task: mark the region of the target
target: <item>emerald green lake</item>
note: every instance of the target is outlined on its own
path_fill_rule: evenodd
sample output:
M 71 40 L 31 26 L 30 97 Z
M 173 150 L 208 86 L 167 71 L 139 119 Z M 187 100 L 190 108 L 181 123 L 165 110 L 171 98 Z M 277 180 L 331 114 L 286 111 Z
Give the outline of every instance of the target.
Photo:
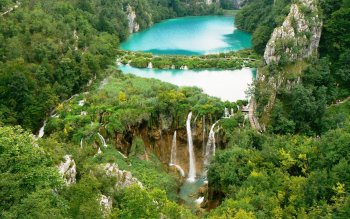
M 234 26 L 234 18 L 223 16 L 204 16 L 202 17 L 189 17 L 166 20 L 153 26 L 146 30 L 139 33 L 132 34 L 126 42 L 122 43 L 121 48 L 125 50 L 150 52 L 157 55 L 173 54 L 182 55 L 197 55 L 233 51 L 251 47 L 251 35 L 238 30 Z M 217 97 L 224 101 L 235 101 L 239 99 L 246 99 L 245 92 L 255 76 L 255 70 L 246 68 L 239 70 L 209 69 L 197 70 L 161 69 L 142 69 L 136 68 L 126 65 L 122 65 L 118 68 L 125 73 L 130 73 L 141 77 L 154 78 L 180 86 L 196 86 L 202 89 L 206 93 L 211 96 Z
M 150 52 L 159 55 L 166 54 L 189 55 L 197 55 L 208 54 L 240 50 L 242 49 L 251 47 L 251 35 L 247 33 L 237 30 L 234 25 L 234 17 L 222 16 L 201 16 L 199 17 L 187 17 L 167 20 L 156 24 L 149 28 L 141 32 L 133 34 L 129 37 L 129 39 L 121 44 L 121 48 L 125 50 Z

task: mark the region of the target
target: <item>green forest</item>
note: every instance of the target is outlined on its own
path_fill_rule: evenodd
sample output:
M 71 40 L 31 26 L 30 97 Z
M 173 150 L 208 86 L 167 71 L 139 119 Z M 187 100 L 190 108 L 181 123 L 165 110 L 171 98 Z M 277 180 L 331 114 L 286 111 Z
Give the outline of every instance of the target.
M 272 0 L 220 1 L 210 4 L 200 0 L 20 0 L 1 0 L 0 8 L 0 218 L 184 218 L 234 218 L 238 219 L 289 218 L 350 218 L 350 0 Z M 186 16 L 221 15 L 227 10 L 237 9 L 237 1 L 245 5 L 235 12 L 236 27 L 252 34 L 252 48 L 235 52 L 194 56 L 156 56 L 146 53 L 121 51 L 118 46 L 132 34 L 129 30 L 128 7 L 132 8 L 137 16 L 136 20 L 142 30 L 166 19 Z M 155 79 L 148 79 L 122 73 L 117 67 L 117 62 L 145 69 L 150 61 L 154 68 L 166 69 L 187 66 L 191 69 L 240 69 L 244 67 L 257 68 L 257 78 L 246 93 L 254 98 L 232 102 L 209 96 L 198 87 L 180 87 Z M 264 59 L 266 48 L 276 28 L 284 24 L 293 4 L 298 5 L 306 21 L 313 21 L 315 14 L 301 2 L 315 2 L 323 26 L 317 53 L 291 61 L 283 56 L 283 49 L 292 42 L 275 42 L 281 58 L 279 62 L 267 63 Z M 177 131 L 179 149 L 188 143 L 188 127 L 192 130 L 193 143 L 197 144 L 195 159 L 206 159 L 199 149 L 206 147 L 207 131 L 212 129 L 216 138 L 216 151 L 208 166 L 203 166 L 207 183 L 189 197 L 194 199 L 203 196 L 204 200 L 199 206 L 189 206 L 181 197 L 181 188 L 186 183 L 180 171 L 169 163 L 172 141 Z M 251 119 L 256 117 L 262 128 L 253 127 Z M 178 149 L 179 160 L 183 162 L 185 153 Z M 247 105 L 251 106 L 256 101 L 255 108 L 247 113 Z M 192 123 L 188 126 L 189 112 L 193 113 Z M 293 20 L 291 25 L 295 28 L 297 21 Z M 307 33 L 306 39 L 312 38 L 311 33 Z M 295 54 L 304 48 L 296 48 Z

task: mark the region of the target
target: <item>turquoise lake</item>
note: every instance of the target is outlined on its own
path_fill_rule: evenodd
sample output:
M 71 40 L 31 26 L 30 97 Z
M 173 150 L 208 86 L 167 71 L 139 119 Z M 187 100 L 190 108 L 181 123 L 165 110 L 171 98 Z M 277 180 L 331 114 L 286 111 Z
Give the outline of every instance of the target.
M 251 84 L 255 75 L 255 70 L 247 68 L 239 70 L 219 70 L 214 69 L 202 70 L 187 70 L 171 69 L 167 70 L 161 69 L 140 69 L 125 65 L 122 65 L 118 68 L 125 73 L 131 73 L 137 76 L 148 78 L 154 78 L 180 86 L 195 86 L 200 88 L 207 94 L 211 96 L 218 97 L 224 101 L 235 101 L 241 99 L 246 99 L 245 91 L 248 89 L 249 84 Z
M 132 34 L 126 42 L 122 43 L 121 48 L 125 50 L 150 52 L 156 55 L 176 54 L 179 55 L 196 55 L 235 51 L 242 49 L 251 47 L 251 35 L 238 30 L 234 26 L 234 18 L 223 16 L 205 16 L 201 17 L 189 17 L 166 20 L 153 26 L 146 30 L 139 33 Z M 235 101 L 239 99 L 246 99 L 245 93 L 255 76 L 255 69 L 244 68 L 240 70 L 208 69 L 199 70 L 159 69 L 140 69 L 125 65 L 122 65 L 118 68 L 125 73 L 130 73 L 141 77 L 154 78 L 180 86 L 196 86 L 200 88 L 207 94 L 211 96 L 217 97 L 224 101 Z
M 169 54 L 186 55 L 197 55 L 208 54 L 240 50 L 242 49 L 251 47 L 251 34 L 250 34 L 237 30 L 234 25 L 234 17 L 222 16 L 201 16 L 199 17 L 187 17 L 167 20 L 156 24 L 149 28 L 141 32 L 133 34 L 129 37 L 129 39 L 121 44 L 121 48 L 125 50 L 150 52 L 157 55 Z

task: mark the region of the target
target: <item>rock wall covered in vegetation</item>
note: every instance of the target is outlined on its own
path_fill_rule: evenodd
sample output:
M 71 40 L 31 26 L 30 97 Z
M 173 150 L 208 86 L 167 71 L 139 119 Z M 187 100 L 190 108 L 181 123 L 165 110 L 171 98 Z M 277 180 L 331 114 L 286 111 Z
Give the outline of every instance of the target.
M 264 57 L 266 64 L 274 63 L 277 64 L 281 62 L 283 63 L 296 61 L 296 60 L 309 57 L 313 54 L 317 54 L 319 44 L 321 35 L 322 25 L 316 0 L 301 0 L 290 6 L 290 12 L 283 22 L 282 26 L 275 28 L 265 50 Z

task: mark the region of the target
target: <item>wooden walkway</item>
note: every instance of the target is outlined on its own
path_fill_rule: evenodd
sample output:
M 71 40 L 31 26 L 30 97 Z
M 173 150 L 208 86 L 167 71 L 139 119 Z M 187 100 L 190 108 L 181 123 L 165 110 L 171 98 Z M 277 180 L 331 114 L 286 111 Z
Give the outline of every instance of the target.
M 249 105 L 249 111 L 248 115 L 249 119 L 252 129 L 257 130 L 259 132 L 263 131 L 262 130 L 258 120 L 255 116 L 255 101 L 254 97 L 251 97 Z

